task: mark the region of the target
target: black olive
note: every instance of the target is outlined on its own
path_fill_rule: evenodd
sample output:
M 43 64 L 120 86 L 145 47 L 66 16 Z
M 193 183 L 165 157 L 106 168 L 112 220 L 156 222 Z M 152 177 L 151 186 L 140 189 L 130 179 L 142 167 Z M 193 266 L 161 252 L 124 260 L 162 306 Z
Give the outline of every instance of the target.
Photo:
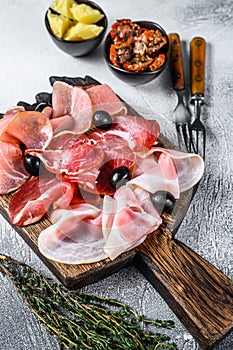
M 36 106 L 35 111 L 41 112 L 45 109 L 44 108 L 48 106 L 46 103 L 42 102 L 40 103 Z
M 97 110 L 93 115 L 93 125 L 100 129 L 105 130 L 111 127 L 112 125 L 112 119 L 109 113 L 103 110 Z
M 109 178 L 110 185 L 114 188 L 116 188 L 116 189 L 123 185 L 124 185 L 132 178 L 132 174 L 130 170 L 126 167 L 125 166 L 121 166 L 117 168 L 111 173 L 111 174 Z
M 31 155 L 29 154 L 27 154 L 24 158 L 24 166 L 26 170 L 30 175 L 35 176 L 39 176 L 39 175 L 41 168 L 41 162 L 39 158 Z
M 152 194 L 151 195 L 151 200 L 154 206 L 157 210 L 160 213 L 165 212 L 170 213 L 174 207 L 176 201 L 174 196 L 169 192 L 160 190 Z

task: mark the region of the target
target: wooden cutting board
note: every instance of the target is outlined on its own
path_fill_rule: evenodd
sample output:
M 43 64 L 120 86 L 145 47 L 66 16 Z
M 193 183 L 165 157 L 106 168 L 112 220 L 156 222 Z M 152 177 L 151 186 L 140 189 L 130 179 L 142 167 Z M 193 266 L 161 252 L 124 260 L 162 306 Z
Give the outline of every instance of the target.
M 138 247 L 121 255 L 113 261 L 106 259 L 96 263 L 76 265 L 67 265 L 49 260 L 39 252 L 37 242 L 40 232 L 51 224 L 47 217 L 35 224 L 24 227 L 14 227 L 15 229 L 45 264 L 66 287 L 74 289 L 96 282 L 118 271 L 122 268 L 132 264 L 138 268 L 154 286 L 187 329 L 199 343 L 202 349 L 210 349 L 233 329 L 233 282 L 213 266 L 185 245 L 174 238 L 174 229 L 178 227 L 188 208 L 192 196 L 195 188 L 183 193 L 172 214 L 163 215 L 163 224 Z M 0 196 L 0 212 L 9 223 L 8 211 L 11 194 Z M 166 138 L 161 135 L 159 141 L 162 146 L 175 148 Z M 89 77 L 81 79 L 82 84 L 93 84 L 98 83 Z M 77 78 L 77 85 L 81 78 Z

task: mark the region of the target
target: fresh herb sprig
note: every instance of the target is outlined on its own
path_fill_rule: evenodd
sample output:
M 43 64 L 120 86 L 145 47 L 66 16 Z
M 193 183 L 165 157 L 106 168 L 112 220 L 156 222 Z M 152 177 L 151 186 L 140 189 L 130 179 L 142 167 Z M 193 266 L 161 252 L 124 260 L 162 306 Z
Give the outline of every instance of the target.
M 57 337 L 59 341 L 61 349 L 94 349 L 98 350 L 137 349 L 149 350 L 168 349 L 174 350 L 178 348 L 175 343 L 171 341 L 167 334 L 156 332 L 146 330 L 146 325 L 169 329 L 174 328 L 174 322 L 169 320 L 152 320 L 140 315 L 127 305 L 114 299 L 109 299 L 79 291 L 70 291 L 42 276 L 29 266 L 4 255 L 0 255 L 0 269 L 5 275 L 9 276 L 17 290 L 34 313 L 43 323 L 50 333 Z

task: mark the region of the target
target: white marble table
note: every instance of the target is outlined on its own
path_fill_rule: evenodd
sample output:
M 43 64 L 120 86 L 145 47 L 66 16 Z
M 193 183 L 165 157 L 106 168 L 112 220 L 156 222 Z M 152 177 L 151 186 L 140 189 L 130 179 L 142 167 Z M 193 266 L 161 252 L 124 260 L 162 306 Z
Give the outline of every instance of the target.
M 120 0 L 116 1 L 98 0 L 99 5 L 108 13 L 109 27 L 115 20 L 123 17 L 135 20 L 144 19 L 153 20 L 161 24 L 167 32 L 178 32 L 183 42 L 186 76 L 188 76 L 188 53 L 190 40 L 195 36 L 202 36 L 207 40 L 206 73 L 206 103 L 203 109 L 203 118 L 207 131 L 207 149 L 205 174 L 195 197 L 176 237 L 186 244 L 222 271 L 232 279 L 233 275 L 233 222 L 232 218 L 233 196 L 233 140 L 232 136 L 233 122 L 232 104 L 233 98 L 233 77 L 232 73 L 233 53 L 232 37 L 233 33 L 233 0 L 199 0 L 165 1 L 152 0 L 138 1 Z M 167 70 L 156 80 L 146 85 L 134 87 L 126 85 L 115 78 L 107 68 L 102 56 L 103 50 L 102 45 L 92 54 L 84 58 L 72 58 L 58 50 L 47 35 L 44 25 L 44 14 L 50 2 L 45 0 L 29 1 L 12 0 L 1 2 L 0 13 L 0 45 L 1 49 L 0 60 L 0 113 L 22 100 L 33 102 L 36 93 L 42 91 L 50 91 L 49 75 L 84 77 L 87 73 L 101 82 L 110 84 L 118 94 L 132 105 L 146 108 L 153 118 L 158 118 L 163 133 L 176 143 L 172 112 L 176 104 L 177 98 L 171 86 L 170 74 Z M 169 318 L 175 321 L 176 327 L 172 334 L 180 350 L 198 350 L 199 346 L 179 321 L 161 297 L 144 277 L 134 267 L 129 267 L 99 282 L 84 288 L 84 290 L 108 297 L 113 297 L 128 303 L 139 311 L 153 318 Z M 42 325 L 23 303 L 8 280 L 0 275 L 0 349 L 5 350 L 54 350 L 59 348 L 56 340 L 46 331 Z M 45 275 L 52 277 L 51 273 L 8 223 L 1 216 L 0 221 L 0 252 L 29 264 Z M 216 350 L 233 350 L 233 333 L 216 346 Z

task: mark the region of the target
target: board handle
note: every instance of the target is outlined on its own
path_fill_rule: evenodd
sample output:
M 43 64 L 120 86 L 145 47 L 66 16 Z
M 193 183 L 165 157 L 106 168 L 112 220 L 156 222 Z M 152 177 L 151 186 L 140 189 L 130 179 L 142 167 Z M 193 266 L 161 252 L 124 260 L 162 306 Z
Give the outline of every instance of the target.
M 185 87 L 185 82 L 184 73 L 183 62 L 181 46 L 180 38 L 178 34 L 176 33 L 171 33 L 167 36 L 169 37 L 170 47 L 170 63 L 172 82 L 174 90 L 183 90 Z
M 199 95 L 204 96 L 205 73 L 205 64 L 206 48 L 206 44 L 205 40 L 201 37 L 197 37 L 193 38 L 190 44 L 190 58 L 191 80 L 191 94 L 194 95 L 198 94 Z
M 210 349 L 228 333 L 233 329 L 233 283 L 230 279 L 211 264 L 181 242 L 174 239 L 169 231 L 159 230 L 147 237 L 147 238 L 137 249 L 136 259 L 135 263 L 137 267 L 154 286 L 190 333 L 199 344 L 202 349 Z

